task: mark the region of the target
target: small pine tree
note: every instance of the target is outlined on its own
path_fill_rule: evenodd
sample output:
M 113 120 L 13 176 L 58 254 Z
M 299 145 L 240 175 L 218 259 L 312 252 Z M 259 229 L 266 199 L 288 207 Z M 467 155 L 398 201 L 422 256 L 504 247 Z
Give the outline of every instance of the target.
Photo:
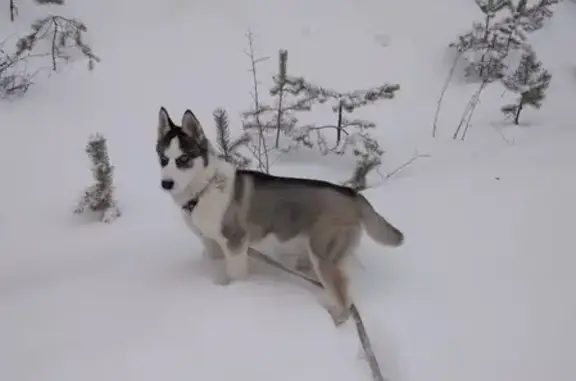
M 87 207 L 90 211 L 100 215 L 100 220 L 104 222 L 111 222 L 121 215 L 121 214 L 114 197 L 113 172 L 114 168 L 110 163 L 107 147 L 107 141 L 102 135 L 96 134 L 90 138 L 85 150 L 92 162 L 92 172 L 95 183 L 86 189 L 77 206 L 74 212 L 77 214 L 85 213 Z
M 313 105 L 319 101 L 317 96 L 309 94 L 302 95 L 299 83 L 299 79 L 288 75 L 287 70 L 288 50 L 279 50 L 279 69 L 277 75 L 273 77 L 273 85 L 269 92 L 271 96 L 276 97 L 276 106 L 274 110 L 274 119 L 276 130 L 276 139 L 275 148 L 280 148 L 279 142 L 281 132 L 288 135 L 297 126 L 298 120 L 295 113 L 305 111 L 310 111 Z
M 346 181 L 343 185 L 348 186 L 358 191 L 366 190 L 367 186 L 367 177 L 369 173 L 378 168 L 381 164 L 381 157 L 384 153 L 380 148 L 378 144 L 375 140 L 371 139 L 375 144 L 374 146 L 370 147 L 363 152 L 357 151 L 357 155 L 358 159 L 352 175 L 350 179 Z
M 561 0 L 540 0 L 538 3 L 530 7 L 526 6 L 523 12 L 521 13 L 519 22 L 523 27 L 526 31 L 531 32 L 541 29 L 546 21 L 552 17 L 554 13 L 553 8 L 554 5 L 558 4 Z
M 380 147 L 376 139 L 371 136 L 368 131 L 377 127 L 374 122 L 357 118 L 348 120 L 343 113 L 354 113 L 357 109 L 384 99 L 393 99 L 400 86 L 396 84 L 386 84 L 365 90 L 358 90 L 342 93 L 320 87 L 312 84 L 302 78 L 298 78 L 293 82 L 298 84 L 298 91 L 294 94 L 303 94 L 305 100 L 312 99 L 319 103 L 334 102 L 332 109 L 337 115 L 337 120 L 335 125 L 318 126 L 314 125 L 307 125 L 294 128 L 289 135 L 295 142 L 311 148 L 315 147 L 324 155 L 330 154 L 343 155 L 350 151 L 356 158 L 356 167 L 352 177 L 345 184 L 359 190 L 366 188 L 366 176 L 381 164 L 381 157 L 384 152 Z M 334 129 L 336 133 L 336 144 L 330 148 L 322 132 L 325 129 Z
M 288 75 L 287 70 L 288 51 L 284 50 L 280 50 L 278 55 L 279 57 L 279 64 L 278 73 L 272 78 L 273 84 L 269 91 L 274 100 L 274 106 L 261 102 L 256 111 L 250 110 L 243 114 L 245 119 L 244 126 L 245 130 L 250 130 L 261 129 L 266 132 L 274 130 L 276 135 L 275 138 L 274 148 L 278 150 L 288 151 L 294 146 L 288 145 L 281 148 L 280 141 L 281 136 L 286 135 L 290 135 L 298 125 L 297 112 L 310 111 L 314 103 L 321 103 L 324 101 L 316 94 L 303 92 L 302 79 Z
M 32 32 L 19 39 L 17 43 L 15 56 L 20 57 L 36 48 L 39 42 L 48 40 L 50 45 L 48 50 L 52 60 L 52 69 L 56 72 L 58 60 L 62 60 L 66 61 L 70 59 L 68 51 L 72 49 L 79 50 L 84 56 L 88 58 L 88 69 L 92 70 L 96 62 L 101 61 L 93 52 L 91 48 L 83 40 L 83 34 L 87 31 L 87 27 L 81 22 L 75 19 L 62 17 L 62 16 L 51 15 L 37 20 L 31 25 Z
M 216 140 L 219 152 L 216 154 L 221 158 L 235 165 L 237 168 L 242 169 L 248 167 L 251 163 L 250 159 L 246 157 L 239 152 L 240 148 L 247 145 L 250 141 L 250 136 L 245 133 L 236 139 L 232 141 L 228 117 L 226 112 L 223 108 L 218 108 L 213 113 L 216 129 Z
M 514 117 L 514 124 L 519 125 L 520 114 L 526 105 L 538 109 L 540 108 L 544 99 L 552 77 L 548 71 L 542 68 L 542 64 L 538 60 L 533 50 L 528 50 L 522 56 L 518 66 L 513 74 L 503 79 L 504 86 L 510 91 L 520 95 L 516 104 L 510 104 L 502 107 L 502 111 L 505 115 Z
M 10 16 L 11 21 L 14 22 L 15 18 L 18 14 L 18 8 L 16 5 L 16 1 L 14 0 L 9 0 L 9 4 Z M 52 4 L 58 5 L 62 5 L 64 4 L 64 0 L 34 0 L 37 4 L 41 5 Z
M 359 137 L 369 136 L 365 134 L 353 134 L 349 130 L 353 128 L 359 131 L 364 132 L 377 126 L 373 122 L 360 119 L 349 119 L 344 116 L 345 113 L 351 113 L 364 106 L 372 104 L 384 99 L 393 99 L 400 86 L 396 84 L 386 84 L 364 90 L 356 90 L 348 92 L 339 92 L 318 86 L 301 77 L 289 77 L 287 80 L 290 87 L 290 93 L 297 97 L 297 103 L 301 110 L 310 110 L 311 106 L 316 103 L 322 104 L 333 101 L 332 111 L 337 114 L 337 119 L 334 125 L 315 126 L 315 125 L 295 126 L 288 134 L 295 142 L 311 148 L 317 145 L 323 154 L 340 152 L 344 146 L 350 146 L 352 140 L 358 141 Z M 326 147 L 326 140 L 320 132 L 327 129 L 332 129 L 336 131 L 336 145 L 332 148 Z M 315 131 L 316 135 L 316 145 L 312 135 Z
M 366 175 L 380 164 L 383 152 L 378 143 L 367 131 L 376 127 L 375 122 L 359 119 L 347 119 L 344 114 L 350 114 L 362 107 L 384 99 L 393 99 L 400 86 L 396 84 L 386 84 L 363 90 L 357 90 L 343 93 L 312 84 L 303 78 L 290 75 L 287 68 L 288 54 L 286 50 L 279 50 L 278 74 L 273 77 L 273 85 L 269 92 L 276 102 L 275 107 L 262 103 L 258 95 L 258 82 L 256 74 L 256 65 L 267 58 L 256 58 L 254 54 L 252 33 L 248 33 L 249 49 L 246 53 L 251 59 L 251 71 L 253 75 L 253 96 L 254 106 L 243 114 L 243 125 L 245 130 L 258 132 L 256 139 L 251 135 L 250 150 L 258 162 L 259 170 L 269 173 L 269 166 L 266 133 L 275 131 L 275 149 L 286 152 L 300 146 L 316 149 L 323 155 L 333 154 L 340 155 L 350 152 L 358 159 L 354 177 L 347 182 L 361 189 L 366 183 Z M 332 103 L 332 109 L 337 115 L 337 121 L 334 125 L 299 124 L 295 113 L 311 110 L 314 105 Z M 336 131 L 336 144 L 330 147 L 323 132 L 331 129 Z M 292 144 L 280 146 L 280 138 L 283 134 Z
M 509 5 L 509 0 L 475 0 L 475 2 L 484 14 L 489 17 L 494 17 L 495 14 Z
M 526 36 L 522 29 L 516 25 L 514 20 L 511 18 L 493 24 L 487 30 L 483 24 L 477 22 L 473 24 L 472 31 L 459 37 L 457 42 L 452 43 L 448 46 L 455 49 L 461 58 L 468 62 L 465 71 L 465 76 L 471 78 L 476 77 L 480 80 L 486 82 L 493 82 L 500 74 L 500 70 L 496 70 L 497 68 L 504 69 L 506 65 L 505 61 L 508 55 L 511 50 L 519 49 L 525 46 Z
M 0 44 L 0 99 L 7 98 L 13 96 L 19 96 L 24 94 L 32 83 L 33 75 L 27 69 L 22 60 L 6 53 L 3 47 L 3 44 Z
M 523 17 L 527 13 L 526 0 L 520 0 L 516 5 L 510 0 L 477 0 L 476 2 L 485 16 L 485 23 L 475 22 L 470 32 L 458 37 L 457 41 L 448 45 L 457 51 L 458 57 L 468 62 L 465 71 L 466 78 L 476 76 L 483 82 L 493 82 L 501 74 L 495 70 L 498 66 L 503 70 L 506 66 L 506 60 L 510 52 L 515 50 L 524 49 L 527 43 L 527 34 Z M 500 11 L 508 9 L 512 15 L 495 22 L 492 22 Z

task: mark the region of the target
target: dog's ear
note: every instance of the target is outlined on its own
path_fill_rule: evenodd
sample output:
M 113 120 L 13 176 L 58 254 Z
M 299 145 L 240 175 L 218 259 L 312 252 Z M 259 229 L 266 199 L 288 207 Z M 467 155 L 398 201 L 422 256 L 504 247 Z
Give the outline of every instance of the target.
M 182 129 L 185 133 L 191 137 L 199 144 L 203 143 L 205 140 L 205 135 L 200 123 L 194 114 L 190 110 L 186 110 L 182 118 Z
M 160 137 L 164 136 L 170 129 L 174 127 L 174 124 L 171 119 L 168 113 L 164 107 L 161 107 L 159 113 L 158 135 Z

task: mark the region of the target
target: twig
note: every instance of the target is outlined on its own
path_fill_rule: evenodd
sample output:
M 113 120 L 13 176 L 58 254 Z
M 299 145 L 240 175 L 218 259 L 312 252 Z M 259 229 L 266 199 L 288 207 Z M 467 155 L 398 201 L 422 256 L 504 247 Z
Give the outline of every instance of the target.
M 515 142 L 513 138 L 513 140 L 508 139 L 503 132 L 499 130 L 494 126 L 492 126 L 494 129 L 500 136 L 505 143 L 510 146 L 514 145 Z
M 57 36 L 59 31 L 58 30 L 58 24 L 55 17 L 52 20 L 54 28 L 54 30 L 52 38 L 52 47 L 51 51 L 52 57 L 53 70 L 56 71 L 57 67 L 56 63 L 57 53 L 58 52 L 56 42 Z
M 15 4 L 14 0 L 10 0 L 9 6 L 10 10 L 10 18 L 11 22 L 14 22 L 15 18 L 15 17 L 18 13 L 18 9 Z
M 384 179 L 388 179 L 394 176 L 410 165 L 415 161 L 420 158 L 427 158 L 431 155 L 415 153 L 413 157 L 404 163 L 394 170 L 389 173 L 385 175 Z
M 437 102 L 437 106 L 433 123 L 432 133 L 432 137 L 435 138 L 437 133 L 437 122 L 441 109 L 443 99 L 448 88 L 450 84 L 461 55 L 460 52 L 455 58 L 453 62 L 452 66 L 446 79 Z
M 284 100 L 284 94 L 286 82 L 287 60 L 288 54 L 288 50 L 280 50 L 279 54 L 278 87 L 277 117 L 276 120 L 276 135 L 275 148 L 279 150 L 280 133 L 282 129 L 282 125 L 283 117 L 285 111 L 283 102 Z
M 260 118 L 261 108 L 258 87 L 259 83 L 257 75 L 257 64 L 268 59 L 268 57 L 256 58 L 254 48 L 254 37 L 251 31 L 249 29 L 247 36 L 249 48 L 246 54 L 250 59 L 251 63 L 251 67 L 249 71 L 252 73 L 253 89 L 254 115 L 258 132 L 258 144 L 255 148 L 253 154 L 258 162 L 259 169 L 265 173 L 269 173 L 270 169 L 268 150 L 266 140 L 264 134 L 264 127 Z
M 465 129 L 461 137 L 461 140 L 464 140 L 472 118 L 476 108 L 479 102 L 482 93 L 489 83 L 490 82 L 484 81 L 480 85 L 478 89 L 472 96 L 470 100 L 465 109 L 459 124 L 453 135 L 453 139 L 456 140 L 463 126 Z
M 378 187 L 385 183 L 385 181 L 395 176 L 407 167 L 417 160 L 421 158 L 428 158 L 431 156 L 428 154 L 421 154 L 416 152 L 411 158 L 392 171 L 386 174 L 382 174 L 378 169 L 377 172 L 383 180 L 376 183 L 368 186 L 364 189 L 369 189 Z
M 480 88 L 475 95 L 476 98 L 475 98 L 474 102 L 471 107 L 466 123 L 465 128 L 462 134 L 461 139 L 463 141 L 464 141 L 471 124 L 471 121 L 477 105 L 480 103 L 480 98 L 482 93 L 486 87 L 488 83 L 484 81 Z
M 374 381 L 386 381 L 382 375 L 379 364 L 375 356 L 366 330 L 359 312 L 355 305 L 353 303 L 350 309 L 351 313 L 354 320 L 359 338 L 364 351 L 372 373 L 372 377 Z M 286 272 L 302 279 L 319 288 L 324 288 L 320 282 L 307 275 L 295 270 L 293 270 L 283 265 L 279 262 L 250 247 L 248 250 L 248 255 L 253 258 L 260 260 L 271 266 Z
M 344 129 L 343 126 L 331 125 L 325 125 L 323 126 L 317 126 L 311 127 L 307 130 L 312 131 L 319 131 L 325 129 L 334 129 L 338 130 L 347 135 L 349 135 L 349 132 Z M 353 126 L 351 123 L 349 126 Z M 335 144 L 338 145 L 338 144 L 339 143 Z M 353 124 L 356 125 L 358 124 Z

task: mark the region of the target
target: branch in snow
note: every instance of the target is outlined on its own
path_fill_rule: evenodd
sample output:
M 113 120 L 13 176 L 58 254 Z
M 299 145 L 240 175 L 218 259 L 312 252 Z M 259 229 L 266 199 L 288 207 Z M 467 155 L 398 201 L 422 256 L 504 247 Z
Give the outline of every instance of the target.
M 382 374 L 378 361 L 373 351 L 369 337 L 360 314 L 354 303 L 351 307 L 351 314 L 355 322 L 358 336 L 365 353 L 372 373 L 373 381 L 386 381 Z M 271 266 L 298 277 L 319 288 L 323 288 L 323 285 L 318 281 L 298 271 L 291 269 L 262 253 L 252 248 L 248 248 L 248 255 L 253 258 L 261 261 Z

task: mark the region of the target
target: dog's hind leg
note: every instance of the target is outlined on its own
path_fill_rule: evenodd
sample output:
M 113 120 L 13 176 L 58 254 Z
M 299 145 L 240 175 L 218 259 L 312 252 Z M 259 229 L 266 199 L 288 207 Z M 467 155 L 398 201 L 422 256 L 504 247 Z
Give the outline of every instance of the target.
M 311 263 L 318 278 L 335 304 L 335 308 L 327 309 L 337 327 L 350 318 L 350 309 L 352 302 L 349 290 L 349 280 L 343 267 L 347 255 L 353 249 L 357 242 L 358 233 L 357 230 L 350 228 L 344 229 L 333 229 L 331 232 L 325 231 L 311 237 L 309 254 Z
M 309 255 L 305 255 L 308 253 L 304 253 L 303 255 L 297 255 L 297 257 L 295 265 L 295 269 L 300 272 L 310 275 L 310 273 L 314 270 L 311 262 L 310 259 Z M 316 275 L 315 272 L 314 275 Z

